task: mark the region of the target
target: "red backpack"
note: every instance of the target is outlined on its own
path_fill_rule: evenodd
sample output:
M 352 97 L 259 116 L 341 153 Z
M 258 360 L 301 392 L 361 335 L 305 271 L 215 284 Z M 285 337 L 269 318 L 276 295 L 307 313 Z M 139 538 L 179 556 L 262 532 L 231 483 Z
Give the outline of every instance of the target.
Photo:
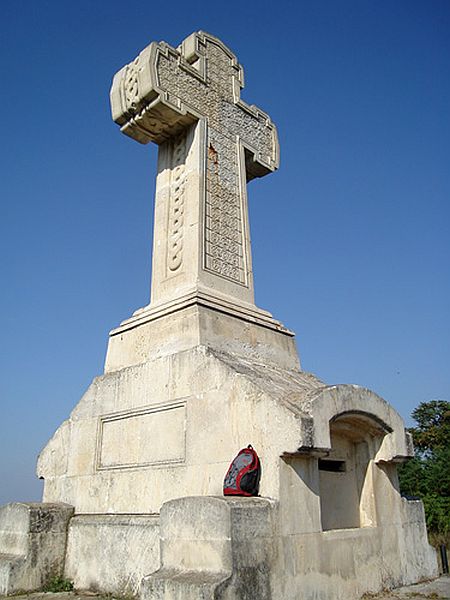
M 258 496 L 259 485 L 261 474 L 261 467 L 259 457 L 250 444 L 248 447 L 241 450 L 232 462 L 225 477 L 223 487 L 223 492 L 225 496 L 229 495 L 246 496 Z

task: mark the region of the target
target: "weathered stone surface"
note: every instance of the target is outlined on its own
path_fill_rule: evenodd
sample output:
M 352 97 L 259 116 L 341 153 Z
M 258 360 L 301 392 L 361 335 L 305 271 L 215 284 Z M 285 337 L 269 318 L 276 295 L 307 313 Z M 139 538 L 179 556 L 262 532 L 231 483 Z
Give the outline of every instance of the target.
M 142 577 L 159 567 L 159 515 L 77 515 L 70 521 L 67 545 L 67 558 L 65 568 L 65 576 L 74 582 L 76 589 L 100 590 L 104 592 L 126 595 L 137 595 Z
M 224 352 L 261 362 L 273 364 L 290 369 L 299 369 L 300 363 L 292 333 L 275 321 L 253 311 L 244 310 L 236 311 L 234 305 L 224 303 L 218 306 L 211 302 L 203 304 L 203 299 L 198 294 L 190 296 L 176 307 L 171 306 L 167 307 L 167 312 L 151 309 L 139 313 L 111 332 L 105 364 L 105 372 L 112 372 L 126 367 L 144 363 L 155 358 L 194 348 L 199 345 L 207 346 L 220 352 Z
M 374 462 L 395 460 L 406 453 L 403 424 L 397 413 L 375 394 L 357 386 L 334 386 L 331 391 L 341 399 L 325 403 L 331 389 L 309 374 L 240 358 L 199 346 L 191 351 L 181 352 L 98 378 L 73 412 L 60 437 L 58 431 L 39 459 L 38 472 L 45 480 L 44 500 L 63 501 L 76 506 L 77 513 L 108 512 L 143 513 L 158 512 L 163 503 L 173 498 L 189 495 L 221 494 L 223 477 L 231 459 L 239 448 L 251 443 L 257 448 L 264 465 L 260 494 L 280 499 L 286 463 L 279 456 L 292 456 L 301 451 L 311 453 L 316 448 L 329 453 L 331 446 L 328 422 L 343 413 L 358 413 L 357 426 L 363 431 L 363 423 L 372 422 L 366 434 L 381 442 L 371 455 Z M 107 444 L 103 439 L 105 423 L 126 423 L 128 427 L 137 421 L 141 424 L 128 431 L 131 438 L 127 441 L 124 427 L 109 430 Z M 50 457 L 66 451 L 68 447 L 67 471 L 63 473 Z M 168 425 L 155 434 L 153 419 L 163 416 Z M 166 456 L 161 455 L 162 442 L 167 448 Z M 365 420 L 360 415 L 366 410 Z M 328 411 L 324 418 L 319 414 Z M 317 469 L 317 459 L 312 468 Z
M 231 458 L 239 448 L 250 443 L 257 447 L 265 463 L 262 493 L 276 498 L 278 494 L 278 465 L 280 453 L 294 451 L 307 441 L 308 416 L 294 400 L 293 391 L 299 396 L 322 383 L 311 376 L 249 361 L 245 363 L 235 357 L 216 353 L 200 345 L 194 350 L 178 353 L 97 378 L 63 427 L 62 437 L 58 432 L 39 458 L 38 475 L 45 478 L 44 498 L 75 502 L 77 513 L 108 512 L 143 513 L 158 512 L 162 504 L 170 499 L 190 494 L 221 494 L 223 477 Z M 151 420 L 141 421 L 142 429 L 134 432 L 135 438 L 127 444 L 126 453 L 134 452 L 134 462 L 115 463 L 117 451 L 125 442 L 121 430 L 111 430 L 110 435 L 117 434 L 104 445 L 102 424 L 114 419 L 130 422 L 161 413 L 174 416 L 176 427 L 168 426 L 155 437 Z M 70 438 L 66 473 L 62 473 L 51 458 L 55 453 L 66 452 L 67 430 Z M 159 448 L 162 439 L 167 447 L 165 460 L 152 452 L 153 442 Z M 181 428 L 179 414 L 185 415 Z M 157 459 L 152 464 L 148 456 Z
M 22 591 L 27 591 L 39 589 L 52 577 L 62 574 L 64 564 L 68 522 L 73 513 L 73 507 L 62 504 L 28 503 L 13 503 L 0 507 L 0 595 L 13 594 Z
M 249 600 L 294 599 L 300 597 L 310 600 L 337 600 L 356 599 L 366 592 L 374 592 L 409 583 L 411 575 L 406 568 L 412 558 L 407 554 L 413 550 L 402 549 L 403 535 L 423 535 L 416 523 L 401 520 L 397 523 L 375 527 L 345 529 L 322 532 L 319 526 L 315 532 L 304 533 L 287 530 L 280 503 L 261 498 L 237 498 L 191 497 L 174 500 L 164 505 L 161 511 L 161 566 L 159 570 L 145 578 L 142 583 L 141 596 L 144 600 L 165 600 L 171 598 L 225 600 L 245 598 Z M 413 564 L 414 577 L 437 576 L 433 552 L 420 554 L 421 566 Z M 300 504 L 296 511 L 303 512 Z
M 164 505 L 161 512 L 161 569 L 144 579 L 142 583 L 141 596 L 144 600 L 160 600 L 172 598 L 215 600 L 230 598 L 256 598 L 263 600 L 271 599 L 270 584 L 270 565 L 272 557 L 274 531 L 271 513 L 275 503 L 266 499 L 256 498 L 189 497 L 172 501 Z

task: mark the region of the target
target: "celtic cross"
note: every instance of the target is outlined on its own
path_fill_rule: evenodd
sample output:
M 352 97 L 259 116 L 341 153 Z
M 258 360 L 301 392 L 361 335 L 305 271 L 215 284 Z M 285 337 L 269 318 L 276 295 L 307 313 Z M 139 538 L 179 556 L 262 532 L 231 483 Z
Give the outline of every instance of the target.
M 191 35 L 176 49 L 163 42 L 150 44 L 134 61 L 121 69 L 114 78 L 111 94 L 113 120 L 120 125 L 123 133 L 144 144 L 153 142 L 159 145 L 155 208 L 151 306 L 169 303 L 192 293 L 245 305 L 254 305 L 254 299 L 246 188 L 246 181 L 263 176 L 278 168 L 279 155 L 276 129 L 268 116 L 256 106 L 247 104 L 240 99 L 240 91 L 243 86 L 243 71 L 233 53 L 218 39 L 202 31 Z

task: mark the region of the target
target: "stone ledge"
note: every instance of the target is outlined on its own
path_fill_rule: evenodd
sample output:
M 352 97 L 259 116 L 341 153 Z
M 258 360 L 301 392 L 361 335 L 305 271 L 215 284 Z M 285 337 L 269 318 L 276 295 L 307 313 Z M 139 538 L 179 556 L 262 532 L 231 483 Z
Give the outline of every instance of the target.
M 204 306 L 223 313 L 229 314 L 237 318 L 272 329 L 292 337 L 296 334 L 282 325 L 282 323 L 273 318 L 270 313 L 254 306 L 243 302 L 239 303 L 234 302 L 232 298 L 222 297 L 218 294 L 214 296 L 205 292 L 197 291 L 188 293 L 173 301 L 160 304 L 154 306 L 150 305 L 136 311 L 130 318 L 125 320 L 117 327 L 110 332 L 110 336 L 113 336 L 143 324 L 160 318 L 179 311 L 194 305 Z

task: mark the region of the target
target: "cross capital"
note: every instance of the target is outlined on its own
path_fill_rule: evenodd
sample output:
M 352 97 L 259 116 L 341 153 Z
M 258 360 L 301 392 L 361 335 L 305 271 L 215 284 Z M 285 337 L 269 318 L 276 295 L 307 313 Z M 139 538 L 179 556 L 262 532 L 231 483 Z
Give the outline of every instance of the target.
M 245 103 L 240 97 L 240 90 L 245 86 L 243 69 L 233 52 L 217 38 L 204 32 L 194 32 L 181 43 L 176 49 L 164 42 L 152 43 L 140 53 L 135 60 L 121 69 L 114 77 L 111 93 L 112 114 L 114 121 L 120 125 L 122 132 L 143 144 L 150 142 L 161 144 L 175 137 L 189 125 L 202 118 L 207 120 L 209 128 L 218 130 L 225 135 L 239 137 L 246 150 L 247 179 L 262 176 L 276 169 L 279 164 L 279 149 L 276 129 L 268 115 L 256 106 Z

